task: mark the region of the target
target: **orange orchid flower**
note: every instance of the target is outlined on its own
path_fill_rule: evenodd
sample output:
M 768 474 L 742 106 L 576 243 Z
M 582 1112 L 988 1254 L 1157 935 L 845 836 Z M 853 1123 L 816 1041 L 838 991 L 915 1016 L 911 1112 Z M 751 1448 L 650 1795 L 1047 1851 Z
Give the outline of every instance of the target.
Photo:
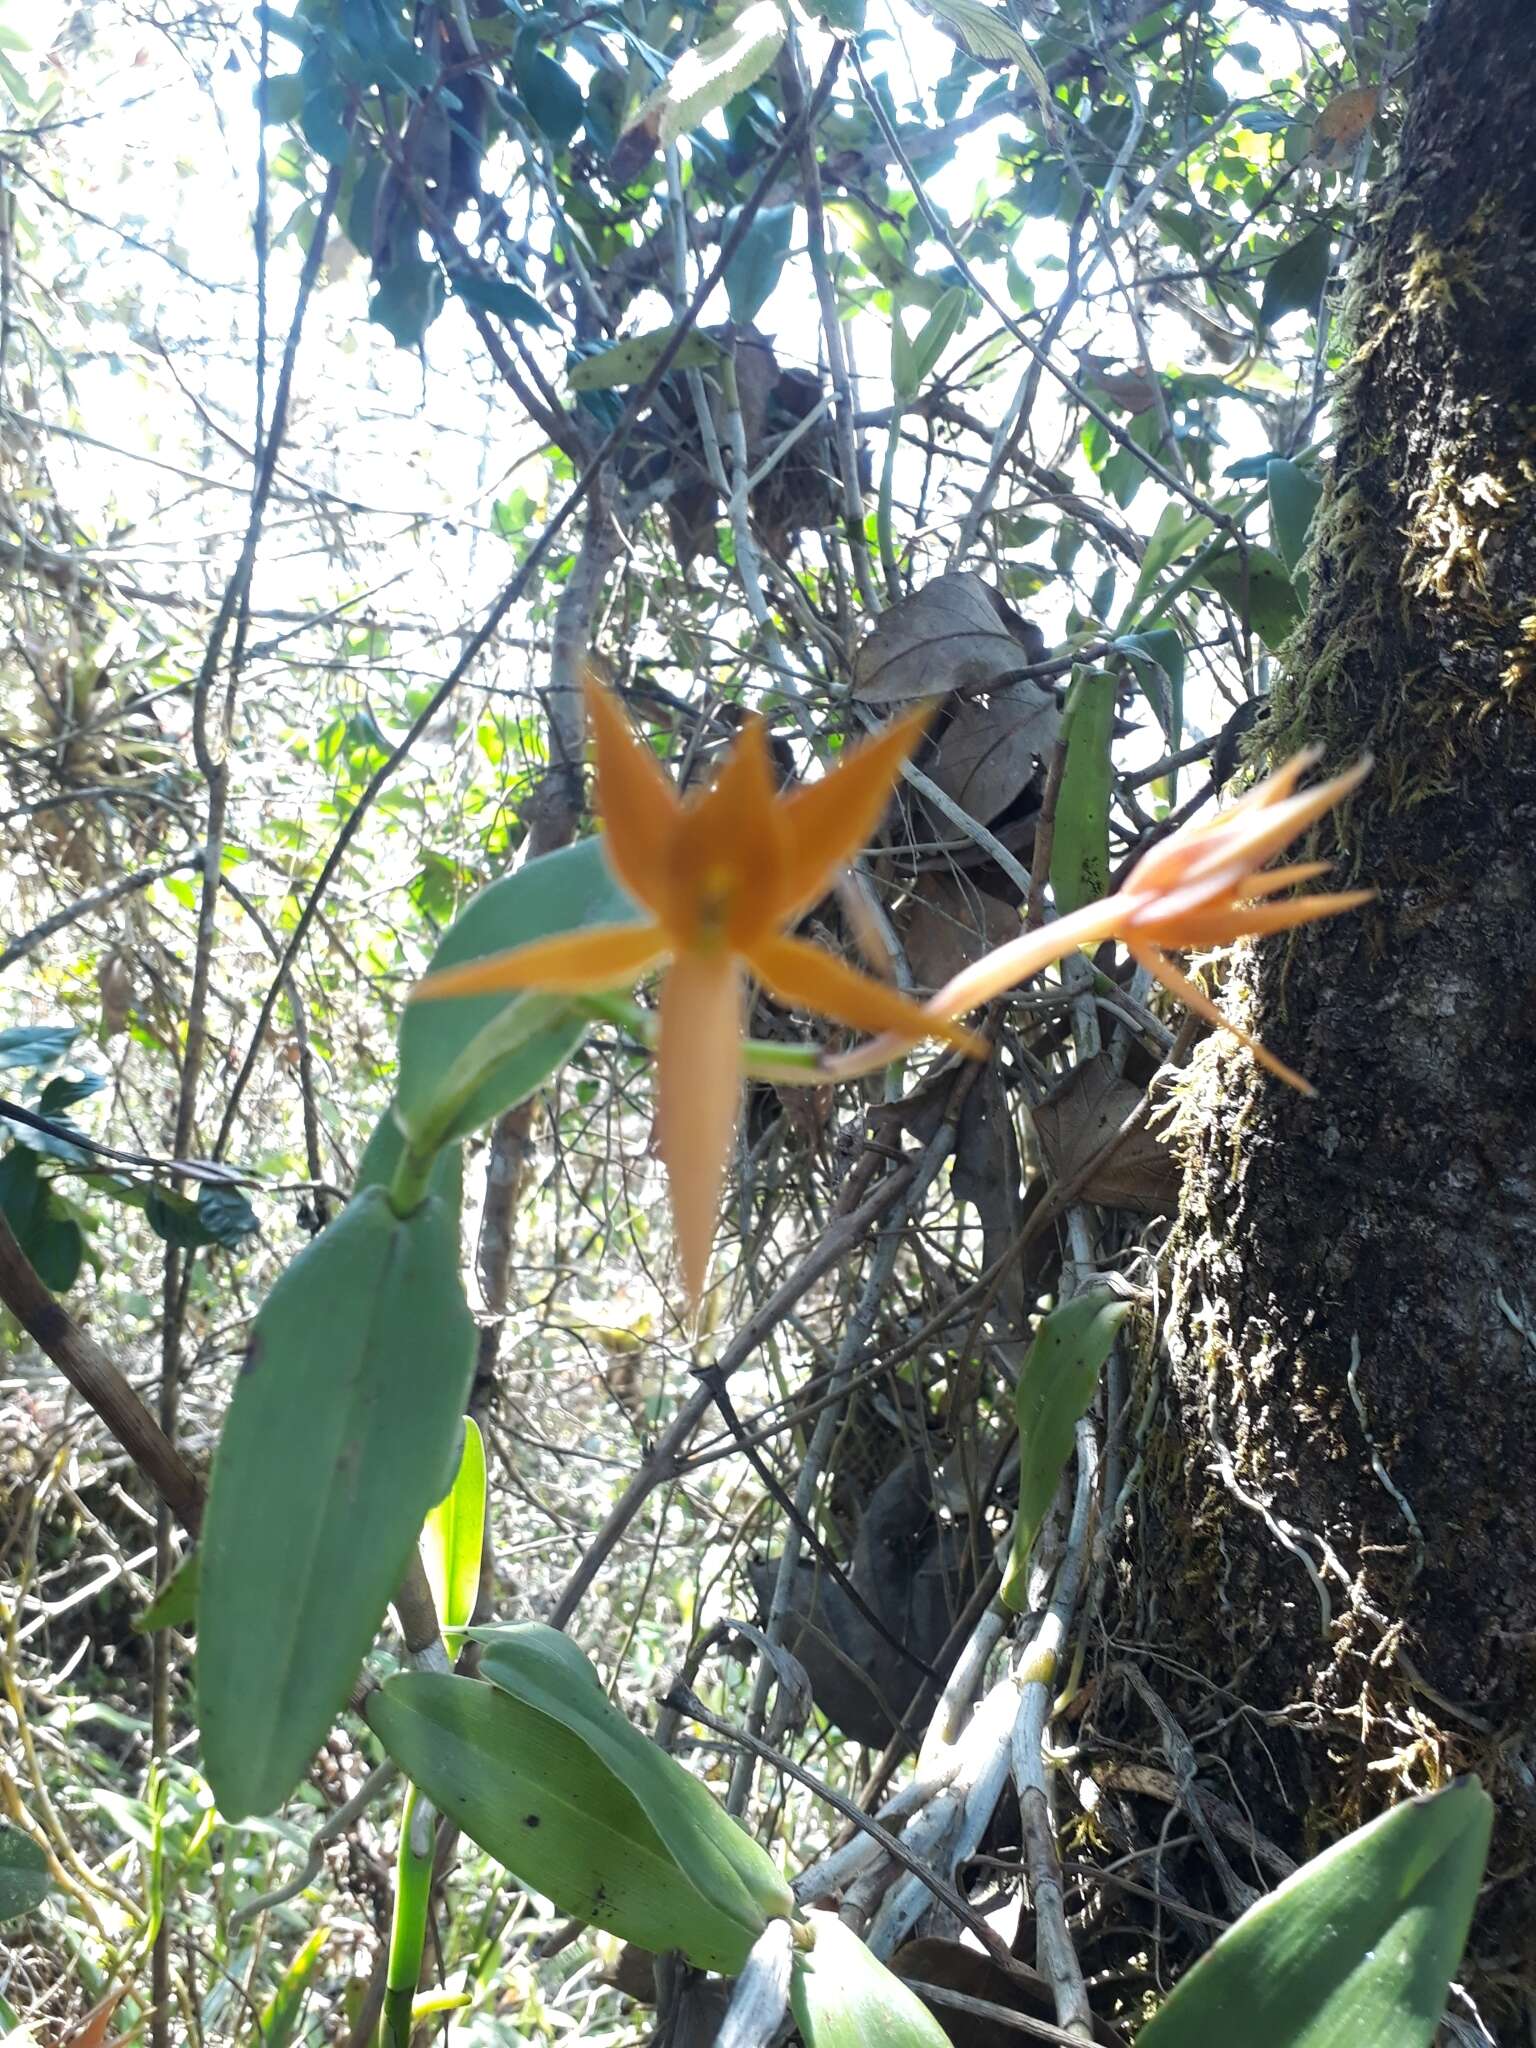
M 664 965 L 659 1017 L 657 1133 L 671 1188 L 683 1281 L 691 1304 L 702 1296 L 727 1162 L 738 1118 L 746 983 L 749 974 L 782 1001 L 864 1031 L 899 1035 L 905 1046 L 936 1035 L 974 1056 L 986 1057 L 986 1041 L 787 930 L 817 901 L 878 825 L 901 769 L 928 721 L 926 708 L 895 721 L 873 739 L 851 749 L 823 779 L 780 794 L 775 789 L 764 723 L 749 719 L 710 788 L 682 797 L 608 691 L 589 679 L 585 698 L 595 738 L 597 793 L 610 865 L 649 918 L 645 923 L 593 927 L 533 942 L 426 978 L 412 993 L 416 1000 L 534 989 L 576 997 L 624 986 Z
M 955 977 L 925 1005 L 931 1019 L 959 1016 L 1017 985 L 1080 948 L 1117 938 L 1141 967 L 1202 1018 L 1233 1033 L 1271 1073 L 1306 1095 L 1316 1092 L 1309 1083 L 1228 1018 L 1168 956 L 1167 951 L 1219 946 L 1348 912 L 1376 898 L 1371 888 L 1265 900 L 1328 871 L 1329 861 L 1315 861 L 1264 871 L 1262 865 L 1356 788 L 1372 768 L 1369 756 L 1331 780 L 1298 794 L 1299 779 L 1322 756 L 1320 747 L 1299 752 L 1230 807 L 1204 823 L 1187 825 L 1147 851 L 1114 894 L 996 948 Z M 849 1054 L 823 1059 L 808 1078 L 818 1083 L 848 1079 L 878 1069 L 918 1040 L 888 1033 Z

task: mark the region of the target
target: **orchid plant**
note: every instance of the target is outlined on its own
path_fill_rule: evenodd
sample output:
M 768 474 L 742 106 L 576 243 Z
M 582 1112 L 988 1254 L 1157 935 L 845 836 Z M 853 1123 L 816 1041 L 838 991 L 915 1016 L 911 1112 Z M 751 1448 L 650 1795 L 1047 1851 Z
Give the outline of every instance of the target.
M 691 1306 L 701 1299 L 746 1066 L 788 1083 L 841 1081 L 875 1070 L 927 1038 L 938 1037 L 969 1057 L 986 1057 L 988 1042 L 958 1020 L 1080 948 L 1117 938 L 1144 969 L 1197 1014 L 1234 1033 L 1269 1071 L 1305 1094 L 1311 1085 L 1223 1015 L 1168 954 L 1274 932 L 1357 908 L 1374 897 L 1370 888 L 1280 898 L 1280 892 L 1320 877 L 1330 863 L 1313 861 L 1266 871 L 1263 864 L 1341 801 L 1369 771 L 1368 759 L 1308 791 L 1297 787 L 1320 750 L 1304 750 L 1212 821 L 1185 826 L 1151 848 L 1112 895 L 994 949 L 922 1004 L 791 931 L 873 833 L 930 715 L 920 707 L 848 751 L 822 779 L 777 792 L 763 720 L 750 718 L 711 784 L 698 793 L 679 793 L 608 688 L 589 680 L 585 694 L 595 742 L 597 799 L 610 867 L 647 916 L 643 922 L 595 926 L 530 942 L 426 977 L 413 991 L 413 1001 L 532 991 L 579 998 L 627 986 L 661 967 L 656 1136 L 669 1179 L 683 1283 Z M 811 1063 L 742 1055 L 748 978 L 786 1003 L 876 1035 L 849 1053 L 815 1055 Z

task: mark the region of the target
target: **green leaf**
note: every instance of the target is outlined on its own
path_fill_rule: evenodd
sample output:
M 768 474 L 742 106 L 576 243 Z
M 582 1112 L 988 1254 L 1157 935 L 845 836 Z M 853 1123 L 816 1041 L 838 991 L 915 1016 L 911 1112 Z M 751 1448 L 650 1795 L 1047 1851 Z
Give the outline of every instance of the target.
M 0 1071 L 18 1068 L 31 1069 L 45 1067 L 64 1057 L 79 1034 L 76 1025 L 61 1026 L 18 1026 L 0 1031 Z
M 307 1993 L 330 1929 L 322 1924 L 311 1932 L 285 1971 L 260 2017 L 259 2038 L 262 2048 L 289 2048 L 296 2036 Z
M 1051 860 L 1051 882 L 1058 912 L 1063 915 L 1103 896 L 1108 886 L 1108 820 L 1111 771 L 1110 746 L 1116 695 L 1116 680 L 1101 672 L 1085 672 L 1075 680 L 1062 721 L 1067 753 L 1058 800 Z
M 1265 278 L 1258 329 L 1263 335 L 1275 321 L 1294 310 L 1316 314 L 1331 267 L 1332 240 L 1328 229 L 1318 226 L 1280 252 L 1270 266 Z
M 1156 626 L 1143 633 L 1123 633 L 1112 644 L 1128 656 L 1141 689 L 1163 729 L 1171 750 L 1177 750 L 1181 743 L 1185 657 L 1182 639 L 1177 629 Z
M 558 62 L 527 42 L 520 45 L 512 66 L 514 83 L 534 124 L 557 151 L 566 147 L 586 117 L 582 90 Z
M 73 1080 L 62 1076 L 49 1081 L 43 1090 L 39 1102 L 39 1109 L 43 1115 L 56 1116 L 98 1092 L 107 1085 L 105 1075 L 89 1072 Z
M 1285 568 L 1295 577 L 1305 550 L 1315 512 L 1322 495 L 1322 484 L 1296 462 L 1276 457 L 1268 462 L 1266 473 L 1273 536 Z
M 49 1181 L 39 1174 L 36 1151 L 19 1143 L 0 1158 L 0 1213 L 4 1214 L 21 1250 L 44 1285 L 57 1294 L 67 1291 L 78 1275 L 84 1248 L 84 1235 L 78 1223 L 60 1208 Z
M 1195 580 L 1219 594 L 1272 651 L 1283 645 L 1302 615 L 1302 607 L 1292 581 L 1279 557 L 1264 548 L 1251 546 L 1243 551 L 1234 549 L 1213 556 L 1202 565 Z
M 146 1191 L 143 1205 L 145 1214 L 152 1230 L 166 1243 L 182 1249 L 199 1249 L 215 1241 L 201 1217 L 198 1204 L 178 1191 L 156 1185 Z
M 1426 1797 L 1406 1801 L 1313 1859 L 1245 1913 L 1189 1972 L 1137 2038 L 1137 2048 L 1204 2048 L 1212 2042 L 1241 2041 L 1244 2048 L 1428 2048 L 1440 2023 L 1449 1984 L 1462 1953 L 1487 1854 L 1494 1808 L 1479 1783 L 1468 1777 Z
M 548 327 L 556 324 L 553 317 L 532 294 L 512 281 L 465 270 L 455 272 L 451 280 L 454 294 L 467 303 L 495 315 L 510 324 L 528 324 Z
M 248 1198 L 240 1187 L 228 1183 L 204 1182 L 199 1185 L 196 1207 L 198 1219 L 209 1241 L 229 1249 L 235 1249 L 243 1239 L 259 1229 L 259 1220 Z
M 134 1621 L 133 1626 L 136 1633 L 148 1634 L 167 1627 L 185 1628 L 195 1619 L 200 1568 L 200 1552 L 193 1550 L 182 1558 L 169 1579 L 150 1604 Z
M 42 1848 L 20 1829 L 0 1821 L 0 1922 L 11 1920 L 31 1911 L 49 1895 L 53 1887 L 48 1860 Z
M 714 1904 L 754 1938 L 768 1919 L 789 1914 L 793 1897 L 771 1856 L 715 1803 L 707 1788 L 632 1725 L 611 1702 L 590 1663 L 564 1634 L 537 1623 L 471 1630 L 483 1647 L 482 1670 L 486 1679 L 574 1733 L 629 1790 L 674 1859 Z
M 790 249 L 795 209 L 787 205 L 762 208 L 749 226 L 741 242 L 725 267 L 724 278 L 732 320 L 739 326 L 750 325 L 777 285 Z M 734 208 L 723 223 L 722 235 L 730 235 L 739 211 Z
M 386 328 L 399 347 L 419 348 L 427 330 L 441 311 L 444 300 L 444 279 L 436 261 L 428 261 L 413 253 L 399 256 L 382 275 L 375 271 L 378 288 L 370 304 L 369 320 Z
M 270 1811 L 289 1795 L 346 1697 L 430 1508 L 442 1492 L 473 1367 L 474 1327 L 460 1285 L 458 1219 L 453 1205 L 431 1196 L 406 1219 L 395 1216 L 382 1189 L 368 1188 L 284 1272 L 259 1312 L 216 1455 L 203 1534 L 197 1668 L 200 1724 L 206 1772 L 226 1818 Z
M 1203 515 L 1188 517 L 1177 503 L 1169 503 L 1164 509 L 1148 542 L 1133 592 L 1121 620 L 1122 632 L 1133 624 L 1161 574 L 1179 555 L 1202 545 L 1214 529 L 1211 521 Z
M 680 1870 L 631 1792 L 571 1730 L 491 1684 L 442 1674 L 406 1673 L 392 1678 L 368 1699 L 367 1720 L 389 1752 L 432 1802 L 523 1883 L 549 1897 L 558 1909 L 659 1953 L 679 1949 L 697 1966 L 735 1974 L 743 1966 L 753 1938 Z
M 649 376 L 672 338 L 672 326 L 630 337 L 594 351 L 568 367 L 566 380 L 573 392 L 586 393 L 640 383 Z M 722 350 L 717 342 L 695 329 L 687 335 L 672 362 L 678 370 L 715 368 L 722 361 Z
M 727 29 L 681 55 L 666 78 L 640 109 L 635 125 L 652 125 L 663 148 L 671 145 L 756 81 L 776 58 L 787 34 L 787 17 L 777 0 L 750 0 Z
M 963 285 L 945 289 L 915 339 L 909 340 L 902 324 L 900 307 L 892 311 L 892 382 L 896 399 L 903 405 L 912 404 L 946 348 L 967 319 L 970 295 Z
M 1006 1606 L 1021 1612 L 1025 1603 L 1029 1555 L 1042 1520 L 1049 1509 L 1073 1443 L 1075 1427 L 1093 1399 L 1101 1369 L 1120 1326 L 1129 1311 L 1129 1304 L 1102 1291 L 1075 1296 L 1042 1318 L 1021 1370 L 1015 1397 L 1020 1451 L 1020 1498 L 1011 1554 L 1000 1595 Z
M 496 995 L 418 1002 L 407 1005 L 401 1020 L 395 1116 L 411 1143 L 425 1151 L 482 1125 L 538 1087 L 580 1042 L 588 1024 L 558 999 L 528 994 L 514 997 Z M 532 862 L 480 892 L 444 936 L 430 964 L 439 970 L 546 936 L 594 924 L 636 922 L 639 912 L 609 871 L 599 838 L 591 838 Z
M 427 1515 L 419 1546 L 449 1655 L 456 1658 L 478 1597 L 484 1538 L 486 1495 L 486 1463 L 482 1435 L 473 1417 L 465 1417 L 463 1447 L 452 1487 Z
M 873 1956 L 858 1936 L 832 1913 L 813 1909 L 807 1916 L 815 1933 L 815 1948 L 795 1953 L 791 1988 L 792 2007 L 806 2048 L 895 2048 L 947 2048 L 947 2035 L 914 1992 Z

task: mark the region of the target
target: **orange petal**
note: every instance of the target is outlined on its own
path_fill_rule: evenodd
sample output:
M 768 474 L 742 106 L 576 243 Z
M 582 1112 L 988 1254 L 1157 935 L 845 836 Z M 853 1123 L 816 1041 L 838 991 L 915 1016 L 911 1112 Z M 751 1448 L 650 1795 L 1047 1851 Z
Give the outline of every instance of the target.
M 1276 903 L 1239 903 L 1229 908 L 1193 913 L 1180 919 L 1132 926 L 1131 935 L 1143 935 L 1159 945 L 1185 949 L 1230 944 L 1240 938 L 1263 936 L 1346 913 L 1376 899 L 1376 890 L 1364 890 L 1299 896 Z
M 810 942 L 790 936 L 762 937 L 745 956 L 766 987 L 781 1000 L 822 1014 L 864 1031 L 906 1033 L 913 1043 L 929 1036 L 939 1036 L 976 1058 L 988 1058 L 991 1048 L 982 1037 L 952 1022 Z
M 617 877 L 638 901 L 662 916 L 668 907 L 657 890 L 665 871 L 667 850 L 682 814 L 682 799 L 652 752 L 636 735 L 616 696 L 588 675 L 584 696 L 595 742 L 597 802 L 606 835 L 608 855 Z
M 597 926 L 536 941 L 430 974 L 412 988 L 409 1001 L 471 996 L 535 989 L 557 994 L 593 993 L 630 983 L 664 959 L 670 949 L 665 935 L 657 924 Z
M 1116 933 L 1125 911 L 1120 896 L 1115 896 L 1087 905 L 1048 925 L 1029 931 L 993 950 L 960 972 L 931 999 L 926 1009 L 949 1015 L 962 1014 L 1018 985 L 1083 946 L 1094 945 Z
M 1282 1062 L 1257 1040 L 1225 1016 L 1194 982 L 1187 977 L 1157 946 L 1130 938 L 1126 942 L 1133 959 L 1189 1008 L 1207 1021 L 1237 1037 L 1266 1069 L 1304 1095 L 1313 1096 L 1316 1092 L 1312 1085 Z
M 786 856 L 773 923 L 787 923 L 813 905 L 828 886 L 832 875 L 869 841 L 886 810 L 903 765 L 917 745 L 932 716 L 932 705 L 922 705 L 891 722 L 873 737 L 848 750 L 821 780 L 800 786 L 780 800 L 779 813 L 785 828 Z
M 1315 879 L 1331 870 L 1334 865 L 1332 861 L 1320 860 L 1296 864 L 1279 869 L 1260 871 L 1243 882 L 1237 893 L 1238 901 L 1251 901 L 1274 895 L 1284 889 Z
M 743 1029 L 744 985 L 739 966 L 729 954 L 709 957 L 683 953 L 671 966 L 662 984 L 658 1048 L 657 1127 L 659 1147 L 668 1175 L 682 1276 L 689 1305 L 696 1308 L 703 1292 L 740 1102 L 739 1045 Z
M 1234 887 L 1242 876 L 1260 867 L 1311 824 L 1333 808 L 1369 774 L 1373 763 L 1368 755 L 1344 773 L 1313 788 L 1238 817 L 1230 829 L 1213 832 L 1185 870 L 1183 879 L 1192 883 L 1232 874 Z M 1145 878 L 1138 872 L 1128 878 L 1128 886 L 1145 887 Z

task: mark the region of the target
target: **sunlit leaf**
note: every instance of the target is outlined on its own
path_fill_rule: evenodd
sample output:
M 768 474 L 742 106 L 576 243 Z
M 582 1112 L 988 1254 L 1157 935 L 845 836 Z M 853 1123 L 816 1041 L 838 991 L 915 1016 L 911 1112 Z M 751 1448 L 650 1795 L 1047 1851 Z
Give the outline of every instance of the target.
M 1197 580 L 1220 595 L 1272 651 L 1283 645 L 1302 615 L 1302 604 L 1282 559 L 1264 548 L 1251 546 L 1213 556 L 1201 565 Z
M 41 1846 L 20 1829 L 0 1820 L 0 1922 L 12 1920 L 31 1911 L 50 1894 L 53 1884 L 48 1858 Z
M 698 1966 L 735 1974 L 744 1962 L 756 1933 L 733 1920 L 681 1870 L 625 1784 L 570 1730 L 490 1683 L 439 1674 L 407 1673 L 394 1677 L 368 1699 L 367 1719 L 389 1752 L 434 1804 L 521 1881 L 551 1899 L 559 1910 L 655 1951 L 679 1950 Z
M 609 1700 L 594 1670 L 576 1646 L 562 1633 L 535 1623 L 472 1630 L 482 1647 L 482 1672 L 489 1681 L 572 1731 L 627 1786 L 675 1860 L 726 1915 L 755 1935 L 766 1918 L 788 1914 L 793 1900 L 781 1872 L 759 1844 L 719 1807 L 702 1784 L 630 1723 Z
M 426 1516 L 419 1546 L 449 1655 L 456 1657 L 478 1597 L 484 1540 L 486 1497 L 486 1465 L 483 1438 L 473 1417 L 465 1417 L 463 1447 L 452 1487 Z
M 1406 1801 L 1313 1859 L 1245 1913 L 1186 1975 L 1137 2039 L 1137 2048 L 1206 2048 L 1214 2042 L 1241 2041 L 1244 2048 L 1428 2048 L 1441 2021 L 1449 1985 L 1464 1946 L 1487 1854 L 1494 1808 L 1477 1781 L 1469 1777 L 1427 1797 Z

